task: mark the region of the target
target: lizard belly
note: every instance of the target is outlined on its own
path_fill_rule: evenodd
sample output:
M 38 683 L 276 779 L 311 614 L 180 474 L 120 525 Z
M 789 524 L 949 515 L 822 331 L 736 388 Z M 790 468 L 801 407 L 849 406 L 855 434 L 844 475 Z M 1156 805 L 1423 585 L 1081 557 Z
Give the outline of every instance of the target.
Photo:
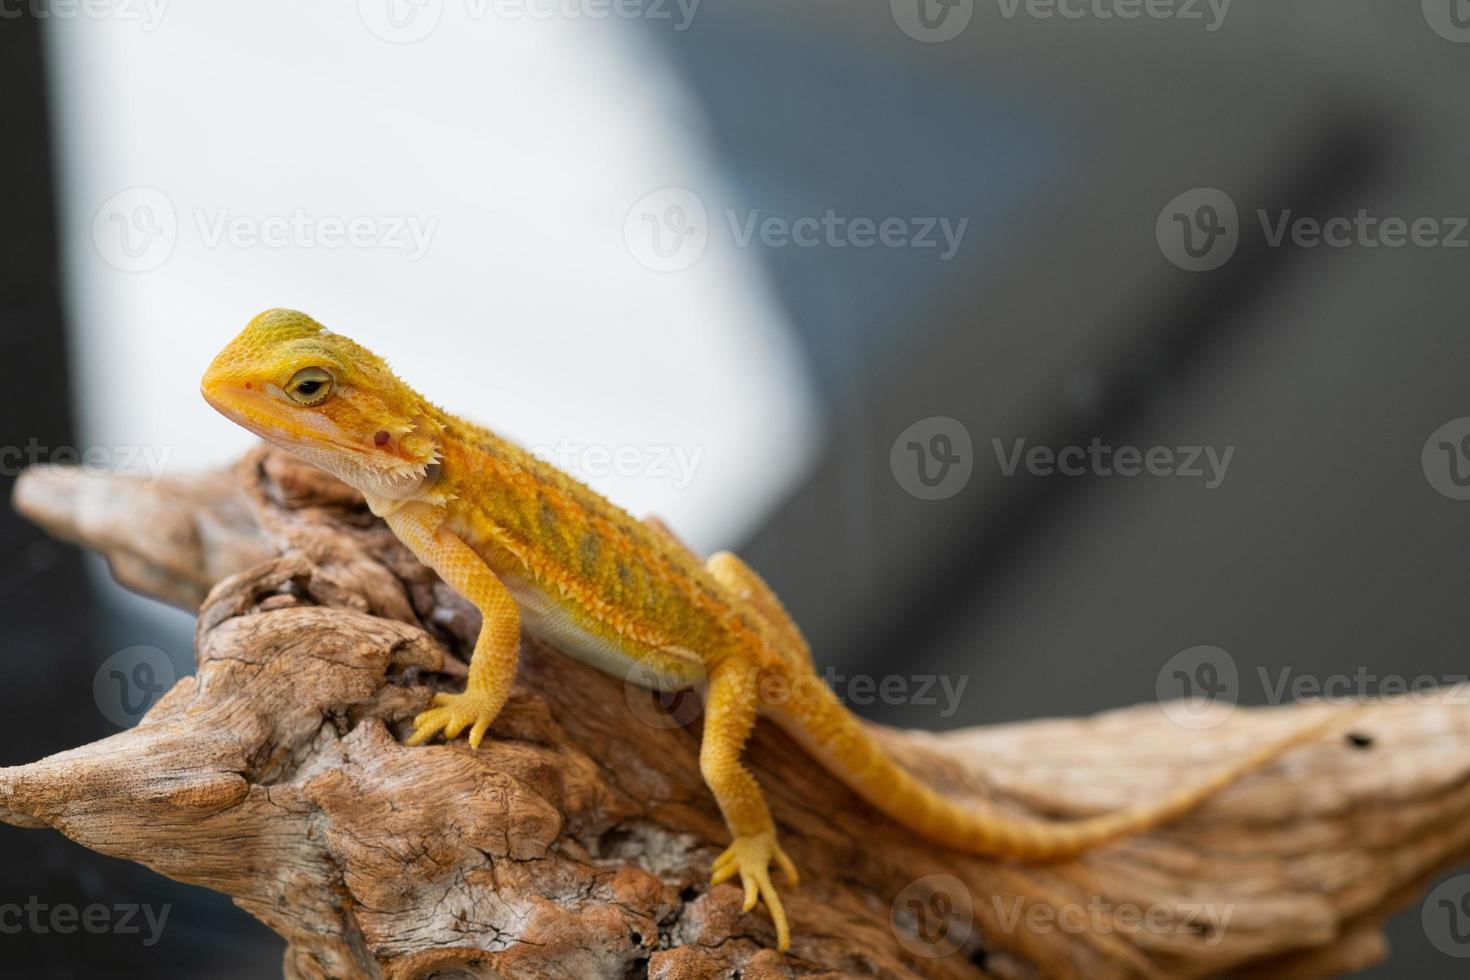
M 696 685 L 704 679 L 703 660 L 693 651 L 671 646 L 653 648 L 607 636 L 588 627 L 583 618 L 569 603 L 555 599 L 533 582 L 520 576 L 502 574 L 502 579 L 520 610 L 523 627 L 533 635 L 580 661 L 640 687 L 663 691 L 677 691 Z

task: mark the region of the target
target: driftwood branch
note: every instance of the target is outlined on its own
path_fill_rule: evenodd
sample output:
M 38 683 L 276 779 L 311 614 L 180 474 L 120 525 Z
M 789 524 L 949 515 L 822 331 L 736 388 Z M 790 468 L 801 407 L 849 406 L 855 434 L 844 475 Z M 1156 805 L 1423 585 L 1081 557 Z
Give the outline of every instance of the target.
M 182 605 L 199 605 L 196 676 L 182 679 L 132 731 L 0 773 L 0 819 L 24 827 L 50 826 L 89 847 L 225 893 L 289 941 L 284 973 L 290 978 L 709 977 L 1317 976 L 1360 968 L 1385 955 L 1380 925 L 1432 876 L 1470 849 L 1470 715 L 1451 691 L 1436 705 L 1374 706 L 1353 731 L 1294 752 L 1170 827 L 1061 864 L 1028 866 L 949 854 L 883 820 L 810 762 L 778 731 L 762 725 L 748 751 L 805 881 L 785 894 L 796 940 L 790 956 L 776 954 L 764 913 L 742 914 L 735 886 L 708 887 L 708 868 L 727 836 L 697 769 L 698 714 L 530 643 L 514 697 L 478 753 L 461 743 L 406 749 L 399 741 L 434 689 L 457 683 L 478 622 L 474 612 L 407 554 L 350 490 L 285 456 L 260 451 L 229 473 L 147 487 L 133 481 L 42 468 L 23 477 L 17 506 L 56 533 L 102 550 L 125 584 Z M 1330 708 L 1241 709 L 1217 729 L 1189 734 L 1147 705 L 1081 720 L 1048 721 L 935 735 L 874 729 L 898 758 L 955 796 L 1062 820 L 1158 795 Z

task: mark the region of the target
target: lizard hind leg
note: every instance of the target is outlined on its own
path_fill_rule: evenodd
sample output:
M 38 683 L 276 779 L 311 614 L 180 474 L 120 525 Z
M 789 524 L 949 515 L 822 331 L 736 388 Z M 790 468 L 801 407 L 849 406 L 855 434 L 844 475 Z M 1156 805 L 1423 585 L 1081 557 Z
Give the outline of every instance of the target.
M 769 875 L 772 863 L 781 870 L 793 888 L 799 880 L 795 866 L 777 842 L 774 823 L 759 786 L 739 758 L 758 714 L 758 669 L 743 660 L 727 660 L 714 669 L 709 677 L 700 759 L 701 772 L 714 795 L 734 839 L 728 849 L 715 860 L 711 882 L 714 886 L 738 876 L 744 893 L 743 912 L 752 911 L 759 900 L 765 903 L 776 931 L 778 950 L 789 950 L 790 932 L 785 910 Z
M 757 572 L 732 552 L 722 551 L 710 556 L 705 562 L 705 568 L 730 601 L 754 617 L 767 629 L 776 642 L 779 652 L 808 666 L 813 664 L 809 643 L 777 595 Z M 698 560 L 699 556 L 693 551 L 658 517 L 645 517 L 643 523 L 673 545 Z
M 757 572 L 732 552 L 723 551 L 714 554 L 706 561 L 706 570 L 738 605 L 751 613 L 768 629 L 780 652 L 800 664 L 811 667 L 813 660 L 808 642 L 775 593 Z

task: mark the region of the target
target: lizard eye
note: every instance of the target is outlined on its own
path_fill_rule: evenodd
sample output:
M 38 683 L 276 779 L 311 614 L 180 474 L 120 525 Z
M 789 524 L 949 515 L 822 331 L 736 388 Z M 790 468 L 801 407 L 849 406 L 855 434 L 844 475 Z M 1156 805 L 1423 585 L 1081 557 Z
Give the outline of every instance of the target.
M 287 383 L 285 390 L 289 397 L 299 404 L 311 406 L 323 402 L 331 393 L 333 386 L 333 377 L 325 370 L 318 367 L 308 367 L 296 372 Z

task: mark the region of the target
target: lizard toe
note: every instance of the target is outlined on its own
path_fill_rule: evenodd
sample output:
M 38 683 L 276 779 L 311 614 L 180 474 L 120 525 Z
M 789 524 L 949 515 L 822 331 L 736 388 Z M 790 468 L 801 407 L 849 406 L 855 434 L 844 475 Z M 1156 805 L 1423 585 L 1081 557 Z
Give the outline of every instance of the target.
M 713 863 L 711 884 L 718 885 L 739 875 L 743 893 L 742 912 L 749 913 L 760 901 L 765 905 L 776 931 L 778 950 L 788 951 L 790 942 L 789 924 L 779 895 L 770 877 L 769 867 L 773 862 L 794 885 L 797 869 L 777 843 L 774 831 L 769 830 L 758 834 L 738 837 Z

